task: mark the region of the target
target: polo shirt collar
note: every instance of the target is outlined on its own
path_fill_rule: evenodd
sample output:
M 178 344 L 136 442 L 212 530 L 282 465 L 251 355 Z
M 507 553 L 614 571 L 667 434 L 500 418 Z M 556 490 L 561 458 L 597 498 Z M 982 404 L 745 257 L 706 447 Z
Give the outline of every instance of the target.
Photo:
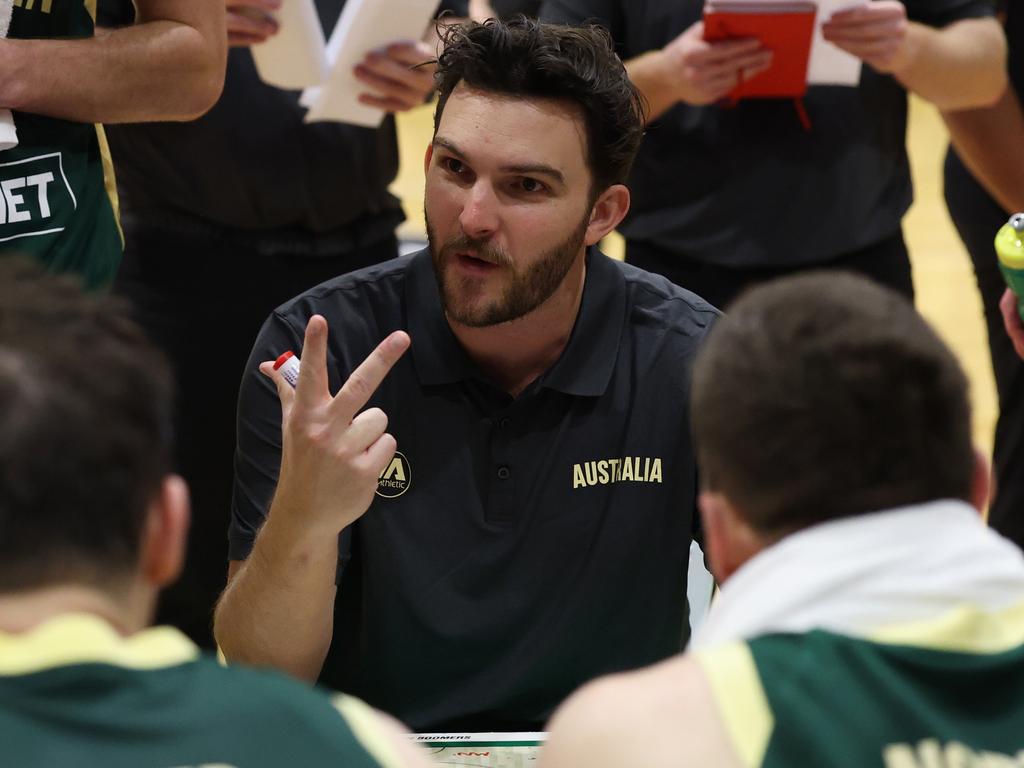
M 625 279 L 620 269 L 596 248 L 591 247 L 586 254 L 587 269 L 581 306 L 568 343 L 560 358 L 538 381 L 538 386 L 577 396 L 600 396 L 605 392 L 612 375 L 621 339 L 626 303 Z M 445 318 L 429 252 L 425 250 L 413 255 L 408 267 L 405 295 L 408 326 L 413 342 L 411 351 L 417 374 L 422 385 L 445 384 L 484 376 L 462 348 Z

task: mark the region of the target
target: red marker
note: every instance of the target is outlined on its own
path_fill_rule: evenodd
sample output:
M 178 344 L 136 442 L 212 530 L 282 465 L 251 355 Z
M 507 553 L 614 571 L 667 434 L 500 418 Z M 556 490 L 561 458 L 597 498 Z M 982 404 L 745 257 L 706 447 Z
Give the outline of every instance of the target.
M 294 388 L 297 386 L 300 367 L 300 359 L 294 355 L 293 351 L 287 351 L 278 357 L 273 366 L 274 370 L 279 370 L 286 381 Z

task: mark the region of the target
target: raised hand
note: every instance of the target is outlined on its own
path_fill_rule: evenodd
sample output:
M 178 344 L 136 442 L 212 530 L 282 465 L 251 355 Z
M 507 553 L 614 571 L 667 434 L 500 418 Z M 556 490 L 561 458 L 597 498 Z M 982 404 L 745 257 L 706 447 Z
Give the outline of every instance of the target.
M 410 337 L 403 331 L 392 332 L 351 374 L 335 396 L 329 393 L 327 369 L 327 324 L 323 317 L 314 314 L 307 325 L 298 384 L 293 390 L 270 360 L 260 365 L 260 371 L 275 381 L 282 408 L 282 454 L 279 480 L 272 507 L 274 515 L 286 515 L 291 523 L 304 526 L 308 532 L 322 531 L 326 535 L 335 535 L 362 515 L 371 504 L 379 476 L 395 453 L 397 441 L 386 431 L 388 418 L 379 407 L 362 410 L 387 374 L 410 345 Z

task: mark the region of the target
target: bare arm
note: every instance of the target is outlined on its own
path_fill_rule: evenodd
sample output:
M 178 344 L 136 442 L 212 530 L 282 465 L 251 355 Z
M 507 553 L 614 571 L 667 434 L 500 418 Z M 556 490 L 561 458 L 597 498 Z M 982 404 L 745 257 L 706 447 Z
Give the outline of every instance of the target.
M 83 122 L 110 123 L 194 119 L 215 104 L 223 84 L 226 56 L 224 8 L 222 0 L 138 0 L 138 23 L 89 39 L 0 39 L 0 107 Z
M 896 0 L 876 0 L 860 7 L 834 14 L 822 27 L 825 39 L 861 59 L 879 72 L 892 74 L 908 89 L 942 109 L 962 109 L 993 104 L 1006 88 L 1006 43 L 1002 28 L 995 18 L 963 19 L 939 29 L 908 20 L 904 6 Z
M 379 475 L 397 448 L 393 437 L 386 433 L 387 417 L 379 408 L 360 411 L 409 344 L 408 336 L 398 331 L 390 336 L 353 372 L 334 398 L 328 393 L 326 320 L 314 315 L 306 328 L 301 371 L 295 391 L 268 362 L 259 369 L 275 381 L 282 408 L 282 456 L 277 489 L 265 524 L 256 539 L 252 553 L 244 565 L 233 564 L 230 582 L 217 607 L 213 632 L 227 660 L 276 667 L 302 679 L 313 680 L 318 676 L 332 638 L 338 534 L 366 511 L 372 501 Z
M 540 754 L 540 768 L 616 768 L 639 765 L 649 768 L 739 768 L 740 762 L 720 720 L 710 687 L 703 673 L 690 657 L 682 656 L 636 672 L 607 677 L 587 685 L 574 694 L 558 709 L 548 727 L 548 739 Z
M 1024 211 L 1024 110 L 1013 87 L 1006 89 L 1002 97 L 990 108 L 950 112 L 944 112 L 943 116 L 949 129 L 951 141 L 963 163 L 988 192 L 1008 212 Z

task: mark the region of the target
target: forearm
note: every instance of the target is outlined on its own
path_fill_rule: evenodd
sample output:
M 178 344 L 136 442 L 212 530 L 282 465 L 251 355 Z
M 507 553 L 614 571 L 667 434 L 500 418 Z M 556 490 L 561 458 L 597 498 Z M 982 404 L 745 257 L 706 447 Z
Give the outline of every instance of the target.
M 256 540 L 251 556 L 230 581 L 216 609 L 214 631 L 219 646 L 229 661 L 278 668 L 299 679 L 315 681 L 320 672 L 332 639 L 337 553 L 336 537 L 314 537 L 291 531 L 284 525 L 275 526 L 273 512 Z
M 145 19 L 135 26 L 110 31 L 100 37 L 83 39 L 54 39 L 0 40 L 0 107 L 77 121 L 107 123 L 194 119 L 215 104 L 223 84 L 226 44 L 221 7 L 215 21 L 203 11 L 198 20 Z
M 991 105 L 999 98 L 1006 86 L 1006 41 L 999 23 L 994 19 L 966 19 L 938 29 L 914 22 L 908 22 L 906 46 L 908 51 L 907 61 L 893 73 L 905 87 L 943 110 L 957 110 Z
M 673 90 L 665 84 L 671 79 L 666 72 L 669 61 L 661 50 L 653 50 L 625 62 L 625 66 L 630 79 L 643 96 L 647 104 L 647 121 L 650 122 L 658 118 L 679 101 Z
M 1009 212 L 1024 211 L 1024 110 L 1013 87 L 1006 89 L 999 101 L 992 108 L 943 113 L 953 145 L 964 164 L 999 204 Z

